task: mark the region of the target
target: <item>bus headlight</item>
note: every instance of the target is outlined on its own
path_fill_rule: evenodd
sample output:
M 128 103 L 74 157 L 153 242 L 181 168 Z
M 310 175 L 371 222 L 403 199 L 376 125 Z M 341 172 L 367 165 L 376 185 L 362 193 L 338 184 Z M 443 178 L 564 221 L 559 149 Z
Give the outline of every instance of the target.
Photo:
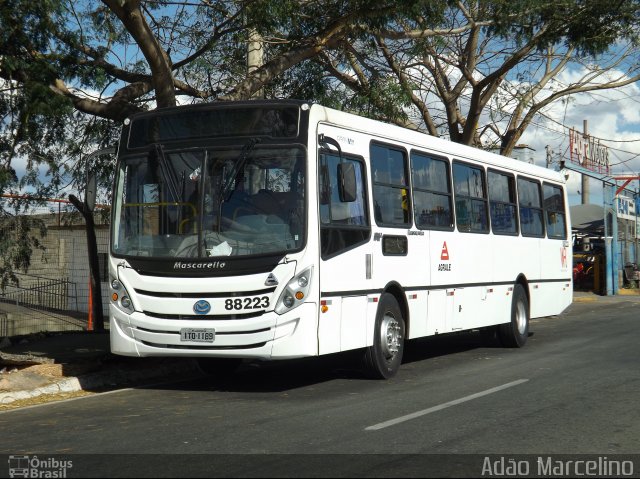
M 298 274 L 288 283 L 277 302 L 275 308 L 275 312 L 279 314 L 283 314 L 295 308 L 304 302 L 305 298 L 308 296 L 311 283 L 313 267 L 309 267 Z
M 111 302 L 122 311 L 127 314 L 132 314 L 134 311 L 129 295 L 124 286 L 120 281 L 116 279 L 112 279 L 110 284 L 111 292 Z

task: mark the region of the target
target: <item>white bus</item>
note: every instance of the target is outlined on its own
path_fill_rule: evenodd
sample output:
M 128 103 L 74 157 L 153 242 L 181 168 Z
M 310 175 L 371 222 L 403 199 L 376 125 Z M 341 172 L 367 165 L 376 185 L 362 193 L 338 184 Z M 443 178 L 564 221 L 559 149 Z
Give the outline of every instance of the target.
M 494 331 L 506 347 L 523 347 L 529 334 L 529 318 L 560 314 L 573 300 L 567 200 L 563 177 L 560 173 L 380 122 L 301 101 L 252 101 L 217 103 L 153 110 L 126 120 L 119 148 L 114 194 L 110 254 L 110 328 L 112 353 L 131 356 L 192 356 L 207 370 L 230 367 L 245 358 L 268 359 L 302 358 L 361 349 L 367 375 L 387 379 L 400 368 L 405 340 L 471 329 Z

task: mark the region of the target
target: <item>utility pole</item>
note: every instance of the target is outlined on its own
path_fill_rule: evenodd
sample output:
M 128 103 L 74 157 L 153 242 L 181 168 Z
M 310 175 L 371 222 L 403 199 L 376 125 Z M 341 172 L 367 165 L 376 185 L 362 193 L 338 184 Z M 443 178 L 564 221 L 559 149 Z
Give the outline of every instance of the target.
M 636 219 L 636 223 L 634 226 L 636 230 L 632 233 L 635 238 L 636 240 L 636 265 L 640 266 L 640 256 L 638 256 L 640 253 L 640 248 L 638 248 L 638 215 L 640 212 L 640 201 L 638 201 L 638 191 L 637 188 L 635 194 L 633 195 L 633 199 L 635 202 Z M 640 286 L 640 280 L 637 285 Z
M 581 199 L 581 204 L 589 204 L 590 189 L 589 178 L 588 176 L 583 174 L 582 176 Z M 585 144 L 588 145 L 588 131 L 587 120 L 583 120 L 583 137 L 585 140 Z M 582 151 L 584 162 L 587 162 L 587 157 L 586 152 Z M 582 165 L 587 167 L 590 165 Z
M 249 28 L 249 37 L 247 53 L 247 71 L 248 75 L 263 66 L 264 62 L 264 52 L 262 38 L 260 34 L 253 28 Z M 251 98 L 264 98 L 264 90 L 260 89 L 253 94 Z

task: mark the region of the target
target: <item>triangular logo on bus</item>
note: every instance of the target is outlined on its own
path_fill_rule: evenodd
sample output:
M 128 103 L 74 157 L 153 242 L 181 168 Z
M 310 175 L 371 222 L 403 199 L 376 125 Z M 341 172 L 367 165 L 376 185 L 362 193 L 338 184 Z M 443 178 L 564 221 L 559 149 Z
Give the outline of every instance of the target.
M 443 244 L 441 255 L 441 260 L 444 261 L 448 261 L 449 259 L 449 255 L 447 246 L 445 241 Z

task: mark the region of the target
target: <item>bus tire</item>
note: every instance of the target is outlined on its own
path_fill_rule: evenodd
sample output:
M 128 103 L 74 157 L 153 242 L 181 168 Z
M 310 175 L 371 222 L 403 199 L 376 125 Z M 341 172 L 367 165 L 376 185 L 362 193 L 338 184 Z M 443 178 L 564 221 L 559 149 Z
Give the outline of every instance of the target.
M 513 292 L 511 314 L 511 321 L 507 323 L 498 326 L 498 336 L 502 344 L 506 347 L 519 348 L 524 346 L 527 340 L 529 331 L 529 304 L 524 287 L 520 284 L 516 284 Z
M 405 322 L 400 307 L 395 297 L 388 293 L 381 295 L 376 315 L 373 345 L 367 348 L 364 353 L 364 374 L 371 379 L 387 379 L 395 376 L 401 365 L 404 350 Z
M 222 378 L 230 377 L 239 368 L 242 363 L 242 359 L 238 358 L 219 358 L 199 357 L 201 358 L 196 358 L 198 369 L 203 373 L 208 376 Z

